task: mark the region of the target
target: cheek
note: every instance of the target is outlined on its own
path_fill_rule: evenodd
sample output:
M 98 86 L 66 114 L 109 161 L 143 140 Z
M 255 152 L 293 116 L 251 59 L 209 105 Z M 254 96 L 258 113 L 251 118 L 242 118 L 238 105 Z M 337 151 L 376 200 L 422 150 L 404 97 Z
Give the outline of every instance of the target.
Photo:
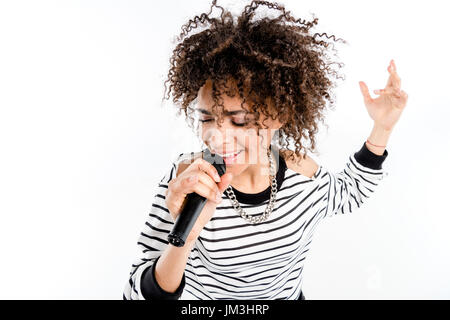
M 255 129 L 246 129 L 248 130 L 243 130 L 239 140 L 240 141 L 240 145 L 244 146 L 247 151 L 257 148 L 258 144 L 260 141 L 260 137 L 258 137 L 257 132 Z
M 247 132 L 244 141 L 242 145 L 244 145 L 247 153 L 247 155 L 257 154 L 261 151 L 262 147 L 263 140 L 265 140 L 262 136 L 258 136 L 255 131 L 249 134 Z
M 261 154 L 260 140 L 256 138 L 258 137 L 253 137 L 252 139 L 248 139 L 245 143 L 245 148 L 244 152 L 240 156 L 240 163 L 245 167 L 249 166 L 247 165 L 258 164 L 260 161 L 260 157 L 261 159 L 260 152 Z

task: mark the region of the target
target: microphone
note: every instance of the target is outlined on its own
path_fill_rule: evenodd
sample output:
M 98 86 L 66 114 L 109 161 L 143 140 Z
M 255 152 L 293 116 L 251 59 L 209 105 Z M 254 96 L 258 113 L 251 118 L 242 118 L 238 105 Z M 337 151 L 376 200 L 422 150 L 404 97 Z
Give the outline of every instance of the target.
M 191 231 L 207 200 L 205 197 L 201 196 L 194 192 L 186 195 L 186 197 L 182 209 L 176 220 L 173 228 L 167 239 L 173 245 L 179 247 L 183 247 L 187 238 Z M 222 157 L 221 156 L 210 152 L 211 151 L 207 148 L 202 151 L 202 158 L 212 164 L 218 172 L 219 176 L 222 176 L 226 171 L 226 166 Z

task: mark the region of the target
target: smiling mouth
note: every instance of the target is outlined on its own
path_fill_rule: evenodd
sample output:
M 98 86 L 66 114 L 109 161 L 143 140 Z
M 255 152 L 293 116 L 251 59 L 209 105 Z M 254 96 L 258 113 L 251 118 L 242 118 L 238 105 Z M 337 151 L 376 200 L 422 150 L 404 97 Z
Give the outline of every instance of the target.
M 244 151 L 242 150 L 240 151 L 235 153 L 229 154 L 227 154 L 223 156 L 222 157 L 226 165 L 236 164 L 238 156 Z
M 242 150 L 240 151 L 231 153 L 223 154 L 216 152 L 216 154 L 217 154 L 223 158 L 231 158 L 236 156 L 242 152 Z

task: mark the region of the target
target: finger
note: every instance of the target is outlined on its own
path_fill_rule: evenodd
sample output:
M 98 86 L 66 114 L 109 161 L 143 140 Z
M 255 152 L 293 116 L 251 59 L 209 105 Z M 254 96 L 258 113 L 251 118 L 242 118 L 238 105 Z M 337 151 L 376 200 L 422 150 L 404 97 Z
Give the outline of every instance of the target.
M 212 179 L 210 175 L 201 170 L 196 170 L 198 171 L 191 171 L 198 176 L 198 181 L 202 183 L 212 190 L 216 193 L 220 192 L 219 191 L 218 183 L 217 183 Z
M 225 173 L 221 178 L 221 182 L 219 183 L 218 184 L 219 191 L 223 193 L 225 190 L 230 184 L 233 178 L 233 174 L 231 173 Z
M 375 92 L 374 93 L 378 95 L 382 94 L 383 92 L 384 94 L 384 90 L 382 89 L 377 89 L 373 91 Z
M 395 92 L 395 97 L 399 99 L 402 99 L 407 100 L 408 96 L 406 92 L 403 90 L 399 90 Z
M 221 181 L 222 182 L 218 183 L 219 192 L 222 199 L 222 196 L 227 187 L 229 186 L 233 178 L 233 174 L 231 173 L 225 173 L 225 174 L 221 176 Z
M 388 67 L 388 71 L 390 74 L 386 87 L 391 87 L 396 89 L 400 89 L 401 85 L 401 80 L 397 72 L 397 70 L 395 64 L 393 60 L 391 60 L 390 64 Z
M 172 187 L 172 192 L 185 196 L 190 193 L 194 192 L 206 198 L 215 202 L 219 200 L 219 194 L 221 199 L 221 193 L 218 188 L 217 184 L 205 173 L 201 171 L 194 171 L 196 172 L 191 172 L 185 176 L 179 179 Z
M 216 187 L 212 188 L 208 185 L 204 184 L 203 182 L 199 180 L 198 183 L 195 184 L 193 193 L 194 192 L 203 197 L 215 203 L 220 203 L 222 199 L 222 192 L 219 191 L 216 184 L 214 184 L 215 186 Z
M 192 171 L 200 170 L 206 173 L 216 182 L 220 182 L 220 176 L 218 173 L 216 168 L 210 163 L 202 158 L 197 158 L 189 167 L 187 170 Z
M 194 175 L 190 176 L 173 178 L 169 183 L 169 186 L 166 191 L 166 195 L 165 199 L 167 207 L 173 218 L 174 222 L 179 213 L 181 209 L 183 200 L 184 200 L 187 193 L 193 192 L 195 184 L 198 182 L 198 178 Z
M 388 79 L 386 87 L 398 88 L 398 90 L 401 86 L 401 80 L 399 76 L 394 71 L 390 71 L 391 73 L 389 78 Z M 390 70 L 392 70 L 391 68 Z
M 215 192 L 219 192 L 219 189 L 217 184 L 208 174 L 201 170 L 194 170 L 196 171 L 191 170 L 186 174 L 190 176 L 195 176 L 197 179 L 197 181 L 202 183 Z M 184 193 L 188 194 L 186 193 L 192 192 L 192 188 L 188 188 L 190 192 L 184 192 Z M 195 189 L 195 183 L 194 185 L 194 191 Z
M 406 100 L 408 98 L 408 94 L 403 90 L 401 90 L 401 96 L 405 98 Z
M 195 186 L 198 182 L 198 176 L 195 174 L 187 174 L 185 173 L 187 169 L 183 172 L 183 175 L 176 178 L 170 181 L 169 184 L 170 188 L 169 188 L 172 193 L 176 194 L 180 194 L 184 196 L 189 193 L 194 192 Z
M 396 64 L 395 63 L 393 59 L 392 58 L 391 62 L 390 62 L 395 72 L 397 69 Z
M 402 90 L 394 88 L 389 88 L 385 89 L 379 89 L 373 90 L 374 93 L 379 95 L 384 94 L 388 95 L 392 95 L 396 97 L 400 97 L 401 96 L 401 92 Z
M 372 97 L 370 95 L 369 90 L 366 84 L 362 81 L 359 82 L 361 92 L 363 96 L 365 102 L 370 102 L 372 101 Z

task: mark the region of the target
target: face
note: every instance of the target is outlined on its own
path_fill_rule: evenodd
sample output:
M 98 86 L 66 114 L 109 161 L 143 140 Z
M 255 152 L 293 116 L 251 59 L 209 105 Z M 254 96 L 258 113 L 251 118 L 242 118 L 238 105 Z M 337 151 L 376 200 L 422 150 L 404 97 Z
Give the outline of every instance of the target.
M 238 175 L 251 165 L 256 165 L 267 162 L 267 158 L 266 151 L 277 129 L 281 128 L 281 123 L 276 119 L 267 118 L 263 119 L 265 115 L 261 115 L 256 123 L 264 123 L 263 129 L 256 128 L 250 120 L 254 120 L 255 116 L 246 110 L 250 110 L 248 105 L 244 104 L 245 109 L 241 107 L 242 99 L 236 94 L 233 98 L 223 93 L 221 96 L 224 106 L 223 111 L 224 121 L 219 126 L 217 117 L 211 114 L 212 108 L 214 104 L 212 97 L 212 89 L 211 82 L 207 81 L 199 91 L 197 99 L 198 103 L 195 107 L 195 115 L 199 122 L 199 130 L 202 140 L 212 153 L 217 153 L 223 157 L 227 167 L 227 172 L 232 172 L 235 176 Z

